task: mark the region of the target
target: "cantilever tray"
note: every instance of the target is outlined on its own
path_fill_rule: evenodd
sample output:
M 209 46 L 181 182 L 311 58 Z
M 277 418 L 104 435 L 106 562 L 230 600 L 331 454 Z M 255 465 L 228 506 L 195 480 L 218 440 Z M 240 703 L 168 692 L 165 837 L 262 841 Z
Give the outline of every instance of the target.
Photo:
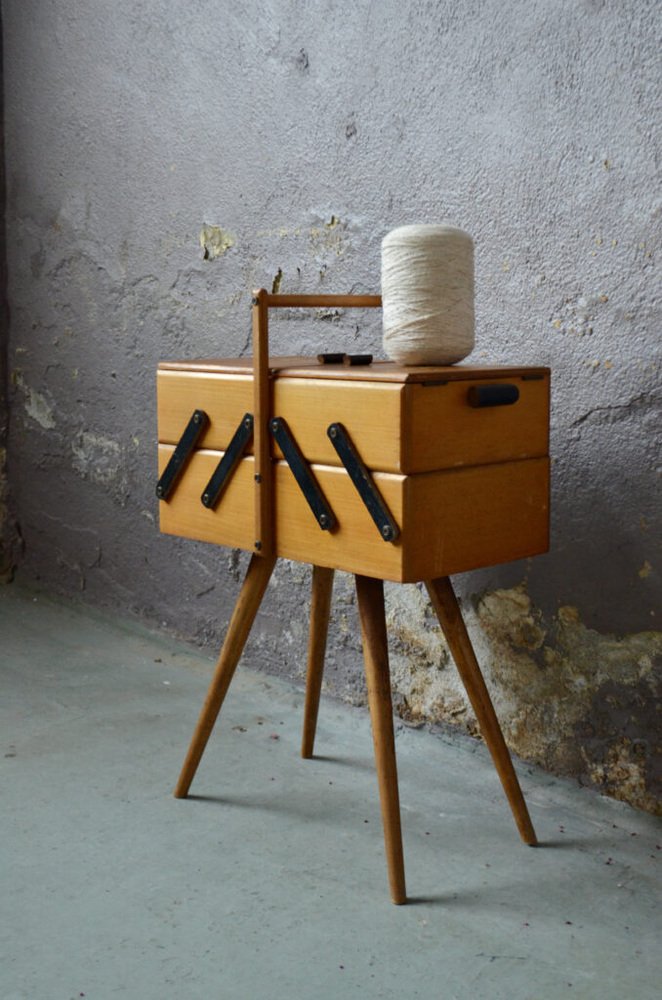
M 252 421 L 255 410 L 255 372 L 251 359 L 222 359 L 160 363 L 158 373 L 159 475 L 163 477 L 195 413 L 201 414 L 200 425 L 190 428 L 188 449 L 160 509 L 161 531 L 258 552 L 264 535 L 278 556 L 401 582 L 429 579 L 544 552 L 548 546 L 549 461 L 548 457 L 549 373 L 547 368 L 470 366 L 406 368 L 382 361 L 356 367 L 321 363 L 316 358 L 275 358 L 265 361 L 268 434 L 262 448 L 269 453 L 265 468 L 256 472 Z M 253 499 L 266 475 L 272 477 L 270 502 L 262 518 Z M 202 499 L 227 454 L 221 492 L 211 507 Z M 339 426 L 341 441 L 329 431 Z

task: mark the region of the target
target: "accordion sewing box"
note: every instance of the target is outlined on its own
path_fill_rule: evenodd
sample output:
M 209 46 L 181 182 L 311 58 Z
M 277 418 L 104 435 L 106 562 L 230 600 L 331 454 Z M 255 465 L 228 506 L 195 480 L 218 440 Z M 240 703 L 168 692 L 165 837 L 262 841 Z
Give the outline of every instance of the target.
M 533 846 L 536 837 L 513 765 L 448 577 L 452 574 L 547 551 L 549 514 L 549 372 L 547 368 L 494 366 L 403 367 L 367 356 L 322 354 L 314 358 L 269 358 L 268 317 L 269 308 L 379 307 L 379 296 L 287 296 L 258 291 L 253 300 L 253 358 L 171 361 L 160 363 L 157 376 L 160 527 L 166 533 L 247 550 L 253 554 L 174 795 L 186 798 L 278 557 L 313 564 L 302 757 L 312 757 L 335 569 L 355 573 L 391 894 L 397 904 L 406 900 L 384 602 L 383 581 L 424 581 L 502 783 L 522 839 Z
M 320 494 L 325 498 L 334 522 L 322 526 L 275 437 L 272 441 L 273 491 L 273 532 L 277 556 L 400 582 L 424 580 L 542 553 L 548 548 L 548 446 L 549 372 L 539 368 L 456 366 L 441 368 L 402 368 L 389 361 L 352 366 L 303 358 L 275 359 L 269 360 L 270 413 L 284 425 Z M 160 527 L 163 532 L 253 551 L 259 534 L 255 521 L 255 465 L 250 436 L 216 504 L 206 506 L 202 498 L 234 435 L 253 410 L 253 373 L 250 359 L 162 362 L 158 370 L 159 474 L 163 474 L 193 413 L 202 412 L 207 419 L 174 492 L 160 506 Z M 374 519 L 329 436 L 340 424 L 391 518 Z

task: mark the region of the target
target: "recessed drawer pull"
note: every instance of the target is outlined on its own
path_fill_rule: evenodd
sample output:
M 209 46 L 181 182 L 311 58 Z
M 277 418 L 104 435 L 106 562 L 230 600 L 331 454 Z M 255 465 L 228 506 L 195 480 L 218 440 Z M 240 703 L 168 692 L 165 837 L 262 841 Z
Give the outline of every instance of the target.
M 181 436 L 167 465 L 156 486 L 156 495 L 161 500 L 167 500 L 172 493 L 187 463 L 190 458 L 198 440 L 209 424 L 209 418 L 203 410 L 195 409 L 184 431 Z
M 235 468 L 241 459 L 244 451 L 253 435 L 253 417 L 252 413 L 246 413 L 234 434 L 222 458 L 218 464 L 201 497 L 201 502 L 207 509 L 214 509 L 217 505 L 225 488 L 228 483 Z
M 486 385 L 474 385 L 469 388 L 467 397 L 470 406 L 475 408 L 507 405 L 511 405 L 517 402 L 520 394 L 518 386 L 511 384 L 490 384 Z
M 345 428 L 341 423 L 335 422 L 328 427 L 327 434 L 340 458 L 342 463 L 379 531 L 382 538 L 388 542 L 394 542 L 400 534 L 398 526 L 392 517 L 371 475 L 354 446 Z
M 292 435 L 285 420 L 279 416 L 270 420 L 270 430 L 281 450 L 321 530 L 332 530 L 336 525 L 336 518 L 332 510 L 327 502 L 309 465 Z

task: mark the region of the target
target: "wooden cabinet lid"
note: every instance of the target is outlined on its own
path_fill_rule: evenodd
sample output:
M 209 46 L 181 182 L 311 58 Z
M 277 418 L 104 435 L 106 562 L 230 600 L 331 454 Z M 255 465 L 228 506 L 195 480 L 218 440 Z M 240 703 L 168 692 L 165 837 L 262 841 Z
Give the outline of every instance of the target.
M 436 383 L 469 379 L 485 379 L 521 377 L 544 377 L 549 374 L 549 367 L 493 365 L 469 365 L 405 367 L 390 361 L 377 360 L 368 365 L 321 364 L 315 357 L 272 357 L 268 362 L 273 377 L 339 379 L 354 381 L 374 381 L 398 383 Z M 253 361 L 251 357 L 228 359 L 224 358 L 171 361 L 159 362 L 159 370 L 170 371 L 249 375 L 253 375 Z

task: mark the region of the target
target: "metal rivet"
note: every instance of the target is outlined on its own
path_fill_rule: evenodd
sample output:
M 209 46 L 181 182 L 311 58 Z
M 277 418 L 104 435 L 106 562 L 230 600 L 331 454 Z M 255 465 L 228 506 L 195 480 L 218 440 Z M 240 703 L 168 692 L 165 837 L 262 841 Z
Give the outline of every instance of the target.
M 324 528 L 328 525 L 329 521 L 328 517 L 326 514 L 322 513 L 319 517 L 319 523 L 322 528 Z
M 162 497 L 164 492 L 162 486 L 157 486 L 156 493 L 158 497 Z
M 193 417 L 194 421 L 195 424 L 199 424 L 200 422 L 201 417 L 199 412 L 196 412 Z
M 210 498 L 208 493 L 204 493 L 202 497 L 202 501 L 205 506 L 209 505 Z
M 382 530 L 382 535 L 385 540 L 390 540 L 393 536 L 393 528 L 389 525 L 383 525 Z
M 337 429 L 335 425 L 331 425 L 329 428 L 328 433 L 330 437 L 335 439 L 337 435 Z
M 271 431 L 275 432 L 279 430 L 280 424 L 280 423 L 277 417 L 271 421 L 270 427 L 271 426 Z
M 244 421 L 244 425 L 247 429 L 248 428 L 252 427 L 252 423 L 253 423 L 252 417 L 247 417 Z
M 257 297 L 252 297 L 251 301 L 253 306 L 255 306 L 259 304 L 259 301 Z
M 262 542 L 258 540 L 256 540 L 254 544 L 255 550 L 260 551 L 262 547 Z
M 262 482 L 262 478 L 260 474 L 255 474 L 254 476 L 254 480 L 256 484 L 260 484 Z

